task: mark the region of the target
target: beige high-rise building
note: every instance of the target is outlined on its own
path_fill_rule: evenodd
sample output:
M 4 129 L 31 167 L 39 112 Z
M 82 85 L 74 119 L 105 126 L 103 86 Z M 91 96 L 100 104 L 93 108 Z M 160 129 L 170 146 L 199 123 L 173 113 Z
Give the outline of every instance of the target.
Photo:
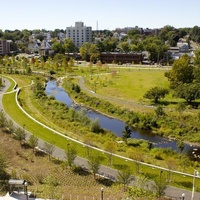
M 92 42 L 92 27 L 90 27 L 84 26 L 84 23 L 82 22 L 75 22 L 75 27 L 67 27 L 66 30 L 66 38 L 70 38 L 74 43 L 76 47 L 81 47 L 83 43 L 88 42 Z

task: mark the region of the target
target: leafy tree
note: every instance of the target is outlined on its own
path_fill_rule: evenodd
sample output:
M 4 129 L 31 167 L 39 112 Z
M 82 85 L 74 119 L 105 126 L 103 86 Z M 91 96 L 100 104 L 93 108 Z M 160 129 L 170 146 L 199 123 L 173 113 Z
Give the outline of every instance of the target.
M 108 154 L 107 152 L 108 160 L 109 165 L 113 164 L 112 163 L 113 152 L 114 154 L 117 148 L 116 143 L 113 141 L 106 141 L 105 145 L 104 143 L 105 149 L 105 150 L 109 152 Z
M 124 52 L 129 52 L 130 51 L 130 47 L 128 42 L 120 42 L 118 46 L 121 51 Z
M 191 83 L 189 84 L 182 84 L 178 86 L 175 90 L 175 95 L 176 97 L 185 99 L 190 105 L 192 102 L 193 101 L 200 98 L 200 92 L 199 87 L 200 89 L 200 84 L 198 83 Z
M 180 153 L 182 153 L 185 147 L 185 145 L 183 141 L 182 140 L 178 140 L 177 142 L 177 146 L 180 151 Z
M 122 138 L 127 144 L 127 139 L 131 137 L 131 130 L 129 126 L 127 125 L 126 125 L 124 130 L 122 132 Z
M 166 96 L 169 92 L 169 90 L 165 88 L 157 87 L 158 86 L 154 87 L 149 90 L 144 94 L 144 98 L 151 99 L 156 103 L 158 103 L 159 99 L 164 98 L 165 98 L 165 94 Z
M 66 53 L 71 53 L 76 51 L 76 47 L 72 40 L 69 38 L 67 39 L 65 39 L 64 44 L 63 46 Z
M 91 171 L 94 177 L 95 180 L 96 177 L 96 173 L 98 173 L 100 166 L 100 164 L 102 159 L 99 155 L 93 154 L 95 155 L 90 155 L 88 158 L 88 162 L 89 168 Z
M 70 168 L 73 166 L 75 158 L 77 157 L 77 151 L 75 147 L 69 144 L 68 143 L 67 148 L 65 152 L 67 161 L 67 162 Z
M 37 147 L 38 143 L 38 138 L 36 136 L 32 135 L 31 135 L 29 139 L 29 144 L 33 150 L 33 152 L 36 147 Z
M 191 39 L 196 42 L 200 43 L 200 27 L 196 26 L 194 26 L 191 30 L 190 35 Z
M 167 187 L 167 184 L 163 176 L 162 177 L 163 171 L 161 171 L 160 174 L 160 176 L 156 178 L 155 177 L 153 188 L 154 186 L 155 192 L 156 190 L 156 195 L 160 198 L 162 196 L 164 196 L 166 187 Z
M 52 155 L 53 155 L 53 153 L 55 150 L 55 146 L 54 145 L 50 143 L 44 142 L 44 147 L 43 145 L 44 150 L 48 155 L 49 156 L 49 160 L 50 160 Z
M 124 167 L 120 170 L 122 171 L 118 171 L 117 180 L 122 184 L 125 192 L 128 186 L 131 182 L 133 179 L 130 168 L 128 167 Z
M 84 60 L 94 62 L 99 56 L 99 52 L 97 48 L 97 45 L 95 44 L 91 44 L 93 43 L 85 42 L 87 43 L 83 43 L 83 44 L 80 48 L 80 53 L 82 57 Z
M 42 34 L 38 34 L 37 36 L 36 34 L 36 39 L 40 39 L 38 40 L 42 41 L 44 40 L 44 36 Z
M 159 105 L 156 109 L 155 112 L 157 117 L 165 115 L 165 112 L 162 106 Z
M 91 121 L 90 127 L 90 131 L 95 132 L 93 133 L 97 133 L 101 132 L 101 127 L 99 123 L 99 120 L 97 119 L 95 119 Z
M 126 153 L 128 153 L 129 157 L 135 161 L 134 163 L 136 168 L 136 174 L 140 174 L 140 170 L 141 162 L 145 161 L 144 160 L 144 154 L 141 152 L 135 149 L 131 150 L 130 150 Z
M 12 120 L 8 120 L 7 125 L 8 131 L 9 133 L 13 133 L 15 129 L 14 124 Z
M 55 41 L 52 45 L 52 49 L 53 49 L 55 53 L 64 53 L 65 51 L 65 50 L 61 42 L 57 41 Z
M 194 79 L 193 66 L 190 65 L 190 60 L 189 56 L 185 55 L 178 60 L 175 60 L 172 66 L 172 70 L 168 72 L 165 73 L 165 75 L 168 79 L 170 82 L 170 87 L 173 89 L 177 87 L 179 85 L 183 83 L 192 83 Z
M 7 121 L 5 113 L 1 110 L 0 113 L 0 126 L 3 130 L 7 125 Z
M 171 31 L 174 31 L 175 29 L 173 26 L 167 25 L 162 28 L 161 29 L 158 36 L 161 40 L 166 41 L 167 41 L 169 36 L 168 37 L 168 33 Z
M 6 171 L 7 163 L 5 157 L 1 152 L 0 155 L 0 180 L 3 180 L 7 178 L 7 174 Z
M 200 49 L 196 49 L 198 50 L 195 50 L 194 54 L 195 53 L 194 59 L 193 57 L 194 63 L 195 66 L 199 66 L 200 68 Z
M 27 134 L 24 128 L 23 129 L 19 127 L 19 128 L 16 129 L 15 136 L 18 141 L 19 139 L 21 146 L 23 143 L 23 141 L 25 141 Z

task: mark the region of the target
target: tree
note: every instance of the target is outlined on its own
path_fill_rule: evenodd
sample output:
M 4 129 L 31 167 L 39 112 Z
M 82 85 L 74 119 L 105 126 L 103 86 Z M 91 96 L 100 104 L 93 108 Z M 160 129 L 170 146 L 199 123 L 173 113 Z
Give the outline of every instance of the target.
M 77 156 L 77 151 L 75 147 L 69 144 L 67 144 L 67 148 L 65 152 L 66 156 L 67 162 L 70 168 L 72 168 L 72 167 L 74 163 L 74 161 Z
M 66 53 L 71 53 L 76 51 L 76 47 L 72 40 L 69 38 L 67 39 L 65 39 L 64 43 L 63 47 L 64 45 L 64 49 Z
M 176 97 L 185 99 L 190 105 L 192 102 L 193 101 L 200 98 L 200 92 L 199 87 L 200 89 L 200 83 L 192 83 L 188 84 L 182 84 L 178 86 L 175 90 L 175 95 Z
M 115 142 L 113 141 L 106 141 L 105 145 L 104 143 L 105 149 L 105 150 L 109 152 L 108 154 L 107 152 L 108 159 L 109 166 L 110 164 L 111 166 L 112 162 L 113 153 L 115 153 L 117 147 Z
M 158 105 L 160 106 L 156 106 L 158 107 L 155 109 L 156 116 L 159 117 L 165 115 L 165 112 L 162 106 Z
M 96 175 L 95 177 L 96 173 L 98 173 L 100 167 L 100 163 L 102 159 L 99 155 L 93 154 L 95 155 L 90 155 L 88 159 L 88 162 L 89 168 L 91 171 L 94 177 L 95 180 Z
M 21 145 L 23 144 L 23 141 L 25 141 L 27 134 L 24 127 L 23 128 L 23 129 L 19 127 L 19 128 L 16 129 L 15 135 L 17 140 L 19 140 Z
M 3 130 L 5 128 L 7 124 L 7 120 L 4 112 L 1 110 L 0 113 L 0 126 Z
M 118 171 L 117 180 L 122 184 L 123 184 L 124 190 L 125 192 L 128 186 L 131 182 L 133 179 L 131 172 L 129 167 L 125 166 L 120 170 L 122 171 Z
M 161 175 L 163 175 L 163 171 L 160 171 L 160 173 L 159 177 L 156 177 L 154 181 L 154 185 L 153 186 L 156 192 L 156 194 L 159 198 L 165 194 L 165 190 L 167 185 L 165 180 L 163 176 Z
M 54 145 L 50 143 L 44 142 L 44 147 L 43 147 L 45 152 L 48 154 L 49 158 L 50 161 L 52 154 L 53 156 L 53 152 L 55 151 L 55 146 Z
M 36 147 L 37 147 L 38 143 L 38 138 L 36 136 L 32 135 L 31 135 L 29 139 L 29 144 L 33 150 L 33 152 Z
M 190 60 L 189 56 L 185 55 L 178 60 L 175 60 L 172 66 L 172 70 L 168 72 L 165 73 L 165 75 L 168 79 L 170 82 L 170 86 L 173 90 L 174 89 L 179 85 L 185 83 L 192 83 L 194 79 L 193 66 L 190 65 Z
M 7 177 L 6 169 L 7 165 L 5 157 L 1 152 L 0 154 L 0 180 L 3 180 L 7 178 L 6 175 Z
M 167 163 L 168 171 L 167 176 L 168 182 L 170 182 L 172 177 L 171 178 L 172 172 L 170 171 L 175 170 L 176 170 L 177 166 L 177 160 L 176 159 L 172 157 L 169 157 L 165 159 L 166 165 Z
M 128 151 L 129 157 L 135 161 L 134 163 L 136 168 L 136 174 L 140 174 L 140 170 L 141 162 L 145 161 L 144 160 L 144 156 L 143 153 L 139 151 L 138 153 L 138 150 L 132 149 L 134 150 L 130 150 Z
M 195 66 L 199 66 L 200 68 L 200 49 L 197 49 L 197 51 L 196 49 L 194 53 L 195 55 L 193 59 L 194 60 L 194 64 Z
M 165 94 L 166 96 L 169 92 L 169 90 L 164 88 L 159 87 L 155 86 L 157 87 L 154 87 L 149 90 L 144 94 L 144 98 L 151 99 L 156 103 L 158 103 L 159 99 L 161 98 L 165 98 Z
M 91 44 L 93 43 L 85 42 L 87 43 L 83 43 L 83 44 L 80 48 L 80 53 L 82 57 L 84 60 L 94 62 L 99 56 L 100 55 L 96 44 Z
M 131 137 L 131 130 L 129 126 L 127 125 L 126 124 L 125 128 L 122 133 L 122 138 L 127 144 L 127 139 Z
M 91 131 L 95 133 L 99 133 L 101 131 L 101 127 L 99 123 L 99 120 L 97 119 L 95 119 L 91 121 L 90 126 L 90 131 Z
M 7 125 L 7 129 L 9 133 L 13 133 L 15 129 L 14 124 L 12 120 L 8 120 Z
M 130 47 L 128 42 L 120 42 L 118 46 L 121 51 L 124 52 L 129 52 L 130 51 Z
M 65 50 L 61 42 L 57 41 L 55 41 L 52 45 L 52 49 L 53 49 L 55 53 L 64 53 L 65 51 Z

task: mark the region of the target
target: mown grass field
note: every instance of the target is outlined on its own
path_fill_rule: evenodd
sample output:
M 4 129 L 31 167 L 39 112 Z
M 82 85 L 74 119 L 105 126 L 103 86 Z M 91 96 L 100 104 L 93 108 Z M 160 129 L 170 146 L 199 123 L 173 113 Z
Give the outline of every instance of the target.
M 83 76 L 85 77 L 85 84 L 90 88 L 94 90 L 94 86 L 96 85 L 96 92 L 103 95 L 110 96 L 130 101 L 134 101 L 139 102 L 144 101 L 143 96 L 147 90 L 153 87 L 157 86 L 161 87 L 168 88 L 169 84 L 167 78 L 163 74 L 168 70 L 154 69 L 148 69 L 138 68 L 140 69 L 132 68 L 111 68 L 109 73 L 97 73 L 93 72 L 93 74 L 83 72 Z M 165 99 L 171 100 L 171 95 L 169 94 Z M 116 73 L 112 74 L 114 69 Z

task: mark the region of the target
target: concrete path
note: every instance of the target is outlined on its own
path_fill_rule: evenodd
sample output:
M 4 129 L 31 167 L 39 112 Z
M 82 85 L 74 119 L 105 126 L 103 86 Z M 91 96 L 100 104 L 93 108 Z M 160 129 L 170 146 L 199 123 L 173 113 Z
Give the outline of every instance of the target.
M 178 188 L 170 186 L 169 185 L 165 191 L 165 193 L 167 197 L 172 197 L 170 198 L 175 200 L 176 198 L 178 200 L 182 199 L 182 194 L 185 193 L 185 200 L 196 200 L 200 200 L 200 193 L 195 192 L 194 194 L 194 198 L 192 199 L 191 199 L 192 193 L 191 191 L 185 190 Z M 117 178 L 117 174 L 118 174 L 117 170 L 110 168 L 106 166 L 101 165 L 99 172 L 100 175 L 111 178 L 116 180 Z M 0 109 L 3 109 L 2 105 L 2 101 L 3 95 L 9 87 L 10 86 L 10 82 L 6 79 L 4 77 L 5 83 L 4 81 L 5 85 L 0 91 Z M 65 152 L 64 150 L 57 147 L 55 147 L 55 152 L 54 150 L 53 156 L 62 160 L 65 160 Z M 83 167 L 88 168 L 88 165 L 87 160 L 78 156 L 77 156 L 75 160 L 75 164 Z M 45 141 L 39 139 L 39 143 L 38 146 L 41 150 L 43 148 L 44 144 Z M 28 137 L 32 134 L 27 131 Z M 14 123 L 16 127 L 19 126 L 14 121 Z M 8 119 L 12 119 L 8 116 L 7 114 Z

